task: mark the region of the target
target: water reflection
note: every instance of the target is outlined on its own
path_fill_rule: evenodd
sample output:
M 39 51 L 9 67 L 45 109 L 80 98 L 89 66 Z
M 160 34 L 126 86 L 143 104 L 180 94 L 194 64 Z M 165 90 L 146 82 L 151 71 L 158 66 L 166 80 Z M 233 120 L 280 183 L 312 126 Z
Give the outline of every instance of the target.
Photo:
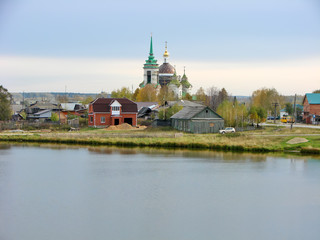
M 136 240 L 164 239 L 168 240 L 201 239 L 253 239 L 266 240 L 273 239 L 308 240 L 318 239 L 320 232 L 318 225 L 320 213 L 319 203 L 320 195 L 320 161 L 314 158 L 279 154 L 230 153 L 209 151 L 172 150 L 143 148 L 87 147 L 80 146 L 37 144 L 30 145 L 8 145 L 0 150 L 0 156 L 5 156 L 0 162 L 0 191 L 0 238 L 31 240 L 37 239 L 56 240 L 118 239 L 125 240 Z
M 0 150 L 7 150 L 11 148 L 11 145 L 7 144 L 1 144 L 0 142 Z

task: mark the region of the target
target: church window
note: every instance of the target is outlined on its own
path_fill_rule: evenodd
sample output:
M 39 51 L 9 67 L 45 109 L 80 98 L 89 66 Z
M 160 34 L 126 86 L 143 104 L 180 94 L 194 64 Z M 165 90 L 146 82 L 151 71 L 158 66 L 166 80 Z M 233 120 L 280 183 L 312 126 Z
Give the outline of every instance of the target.
M 151 82 L 151 71 L 147 71 L 147 83 L 150 84 Z

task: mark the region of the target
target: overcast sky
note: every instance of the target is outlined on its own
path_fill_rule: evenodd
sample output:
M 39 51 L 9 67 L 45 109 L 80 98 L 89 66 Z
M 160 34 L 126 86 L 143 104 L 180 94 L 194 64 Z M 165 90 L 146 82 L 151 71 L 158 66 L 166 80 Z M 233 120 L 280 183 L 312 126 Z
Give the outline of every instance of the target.
M 33 0 L 0 0 L 0 84 L 12 92 L 23 91 L 64 91 L 66 86 L 69 92 L 95 92 L 108 91 L 125 86 L 136 88 L 143 79 L 143 64 L 148 55 L 151 31 L 153 35 L 155 56 L 159 63 L 163 63 L 164 42 L 168 40 L 169 62 L 177 67 L 178 74 L 182 74 L 184 67 L 195 92 L 201 85 L 205 88 L 213 86 L 220 88 L 224 87 L 234 95 L 251 95 L 252 91 L 264 87 L 274 87 L 282 94 L 303 94 L 320 88 L 320 0 L 239 0 L 157 1 L 145 0 L 141 1 L 77 0 L 57 0 L 53 1 Z

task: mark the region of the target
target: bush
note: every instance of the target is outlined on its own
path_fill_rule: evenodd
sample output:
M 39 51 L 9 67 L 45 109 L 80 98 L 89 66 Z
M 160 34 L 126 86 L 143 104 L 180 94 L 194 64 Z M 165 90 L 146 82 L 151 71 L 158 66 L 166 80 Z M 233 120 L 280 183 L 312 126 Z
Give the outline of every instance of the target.
M 152 124 L 152 120 L 138 119 L 137 121 L 138 125 L 150 126 Z

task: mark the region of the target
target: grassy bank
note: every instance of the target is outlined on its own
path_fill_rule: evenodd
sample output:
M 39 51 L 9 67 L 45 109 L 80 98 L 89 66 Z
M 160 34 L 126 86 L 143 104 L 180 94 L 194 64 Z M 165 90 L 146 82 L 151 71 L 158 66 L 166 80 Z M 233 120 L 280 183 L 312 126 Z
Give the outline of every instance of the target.
M 142 131 L 132 130 L 128 130 L 108 131 L 104 129 L 86 129 L 76 132 L 4 132 L 0 133 L 0 141 L 5 142 L 22 142 L 66 144 L 73 144 L 99 146 L 143 147 L 171 148 L 192 149 L 205 149 L 229 151 L 254 152 L 277 152 L 294 151 L 303 153 L 320 154 L 320 130 L 308 129 L 297 129 L 289 130 L 284 128 L 274 127 L 269 127 L 262 130 L 232 134 L 221 135 L 219 134 L 194 134 L 180 133 L 168 128 L 158 129 L 150 128 Z M 291 144 L 287 142 L 295 137 L 304 138 L 309 141 L 303 143 Z

